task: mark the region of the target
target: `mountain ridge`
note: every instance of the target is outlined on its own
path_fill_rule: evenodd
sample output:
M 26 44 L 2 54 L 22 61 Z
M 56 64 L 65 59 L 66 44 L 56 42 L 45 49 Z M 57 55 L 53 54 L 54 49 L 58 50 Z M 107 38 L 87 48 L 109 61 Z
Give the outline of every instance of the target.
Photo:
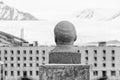
M 11 7 L 5 4 L 3 3 L 5 2 L 0 1 L 0 20 L 4 20 L 7 21 L 11 20 L 15 21 L 20 20 L 20 21 L 31 20 L 37 21 L 38 19 L 33 16 L 29 13 L 24 12 L 20 11 L 17 9 Z
M 109 21 L 114 20 L 120 17 L 120 9 L 91 9 L 87 8 L 89 9 L 84 9 L 79 11 L 73 14 L 76 14 L 74 15 L 76 18 L 77 19 L 90 19 L 91 21 L 91 19 L 99 21 Z
M 89 42 L 86 44 L 98 44 L 100 42 L 106 42 L 108 44 L 120 44 L 120 41 L 118 40 L 111 40 L 107 41 L 103 41 L 93 42 Z
M 0 31 L 0 46 L 20 46 L 22 44 L 20 43 L 29 42 L 23 39 L 10 34 L 5 32 Z

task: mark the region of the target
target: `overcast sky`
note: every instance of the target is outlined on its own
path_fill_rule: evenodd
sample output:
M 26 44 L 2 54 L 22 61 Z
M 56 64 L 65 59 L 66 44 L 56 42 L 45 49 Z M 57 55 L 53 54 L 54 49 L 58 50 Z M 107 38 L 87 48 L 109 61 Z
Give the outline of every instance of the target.
M 120 9 L 119 0 L 0 0 L 1 1 L 2 1 L 6 4 L 19 10 L 25 12 L 27 12 L 42 20 L 43 21 L 23 21 L 19 22 L 15 21 L 9 22 L 1 21 L 0 24 L 0 30 L 14 35 L 19 37 L 20 35 L 20 29 L 23 28 L 24 28 L 24 38 L 29 41 L 31 42 L 34 41 L 39 41 L 40 44 L 45 44 L 50 45 L 55 44 L 54 41 L 54 36 L 53 31 L 54 27 L 57 23 L 58 22 L 62 20 L 67 20 L 72 22 L 75 26 L 77 31 L 78 39 L 75 44 L 79 44 L 87 42 L 111 40 L 120 40 L 120 22 L 119 24 L 120 19 L 119 19 L 112 21 L 105 22 L 105 21 L 98 22 L 96 21 L 80 21 L 78 18 L 77 20 L 72 17 L 72 14 L 77 13 L 82 9 L 90 8 L 94 8 L 111 9 L 119 9 L 120 12 Z M 104 15 L 109 17 L 109 15 L 108 14 Z M 99 17 L 98 15 L 97 17 Z M 114 11 L 113 12 L 114 14 Z
M 58 18 L 58 16 L 62 15 L 66 15 L 71 14 L 75 12 L 81 10 L 79 9 L 88 8 L 120 8 L 119 2 L 120 2 L 119 0 L 1 0 L 5 2 L 5 4 L 7 4 L 16 8 L 19 10 L 21 10 L 27 12 L 28 12 L 34 15 L 40 19 L 51 19 Z

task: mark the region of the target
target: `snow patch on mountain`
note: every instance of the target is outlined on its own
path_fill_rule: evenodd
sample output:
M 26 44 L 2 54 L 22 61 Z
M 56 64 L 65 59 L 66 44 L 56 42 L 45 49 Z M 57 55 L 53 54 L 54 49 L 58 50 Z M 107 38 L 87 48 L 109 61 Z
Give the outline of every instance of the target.
M 109 21 L 117 19 L 120 19 L 120 9 L 83 9 L 81 10 L 80 10 L 74 13 L 73 16 L 75 16 L 76 19 L 84 20 L 88 20 L 99 21 Z
M 22 21 L 29 20 L 38 20 L 38 19 L 31 15 L 31 14 L 20 11 L 7 5 L 2 2 L 0 2 L 0 20 L 12 20 L 17 21 L 18 20 Z

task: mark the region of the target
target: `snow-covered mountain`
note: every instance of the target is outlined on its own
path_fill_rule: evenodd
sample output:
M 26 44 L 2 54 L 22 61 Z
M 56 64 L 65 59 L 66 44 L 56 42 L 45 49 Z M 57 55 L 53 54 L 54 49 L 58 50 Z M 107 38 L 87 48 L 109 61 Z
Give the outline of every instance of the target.
M 120 9 L 84 9 L 79 11 L 78 11 L 73 14 L 74 15 L 76 19 L 87 19 L 91 20 L 104 21 L 108 21 L 113 20 L 119 18 L 120 18 Z
M 7 5 L 2 2 L 0 2 L 0 20 L 14 20 L 15 21 L 20 20 L 24 21 L 25 20 L 38 20 L 38 19 L 31 15 L 31 14 L 20 11 Z
M 116 40 L 111 40 L 106 42 L 109 44 L 120 44 L 120 41 Z
M 110 40 L 108 41 L 102 41 L 94 42 L 90 42 L 83 44 L 86 46 L 98 46 L 100 42 L 105 42 L 107 46 L 120 46 L 120 41 L 118 40 Z
M 77 14 L 76 13 L 76 18 L 86 18 L 90 19 L 94 17 L 94 11 L 89 9 L 85 10 L 83 10 Z
M 28 42 L 26 41 L 25 40 L 12 35 L 4 32 L 0 31 L 0 46 L 20 46 L 22 42 Z

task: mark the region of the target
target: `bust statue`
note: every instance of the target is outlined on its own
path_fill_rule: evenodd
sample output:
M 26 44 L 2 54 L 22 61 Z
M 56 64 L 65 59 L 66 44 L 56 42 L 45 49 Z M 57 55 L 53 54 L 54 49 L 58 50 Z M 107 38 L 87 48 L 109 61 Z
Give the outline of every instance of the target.
M 60 22 L 55 26 L 54 31 L 56 46 L 56 48 L 51 51 L 58 52 L 74 52 L 74 48 L 73 50 L 74 46 L 73 48 L 74 40 L 75 42 L 77 38 L 76 33 L 76 31 L 74 25 L 71 23 L 67 21 L 62 21 Z
M 67 21 L 63 21 L 59 22 L 55 27 L 54 32 L 55 37 L 55 41 L 57 45 L 73 45 L 74 41 L 76 41 L 77 35 L 76 37 L 76 32 L 75 28 L 73 24 Z
M 49 56 L 49 62 L 52 63 L 80 63 L 80 54 L 76 52 L 76 49 L 73 45 L 77 38 L 76 31 L 74 25 L 70 22 L 66 21 L 62 21 L 60 22 L 55 26 L 54 31 L 56 46 L 50 53 Z

